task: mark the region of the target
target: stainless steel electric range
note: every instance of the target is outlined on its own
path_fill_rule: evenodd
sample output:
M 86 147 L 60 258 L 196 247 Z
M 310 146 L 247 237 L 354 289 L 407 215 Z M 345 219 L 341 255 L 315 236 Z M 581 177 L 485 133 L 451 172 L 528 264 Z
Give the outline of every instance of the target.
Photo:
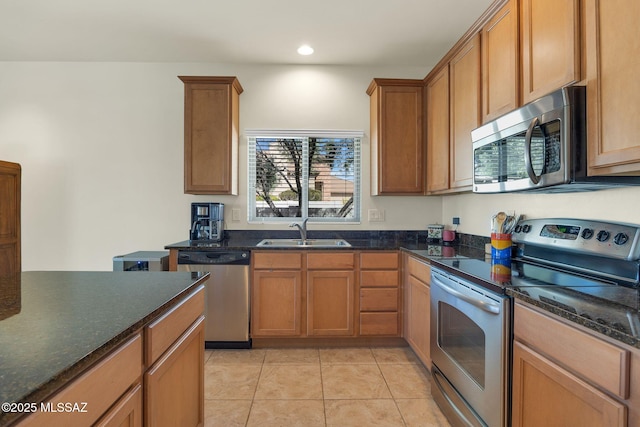
M 512 260 L 439 259 L 432 262 L 431 303 L 431 349 L 433 365 L 434 398 L 455 425 L 488 426 L 508 426 L 509 412 L 508 395 L 510 386 L 509 367 L 511 356 L 511 295 L 517 293 L 561 311 L 568 317 L 621 340 L 636 340 L 640 338 L 640 225 L 561 218 L 522 220 L 514 230 L 513 240 L 517 248 Z

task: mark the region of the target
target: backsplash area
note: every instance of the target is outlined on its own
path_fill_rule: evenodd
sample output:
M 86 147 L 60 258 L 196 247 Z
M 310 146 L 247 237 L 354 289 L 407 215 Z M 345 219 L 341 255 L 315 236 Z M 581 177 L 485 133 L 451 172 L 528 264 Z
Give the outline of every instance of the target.
M 352 240 L 372 240 L 384 242 L 402 242 L 416 244 L 427 244 L 427 230 L 421 230 L 416 231 L 398 230 L 337 230 L 333 231 L 327 230 L 310 230 L 308 233 L 308 239 L 314 239 L 326 238 Z M 226 238 L 233 239 L 258 239 L 281 238 L 297 238 L 301 235 L 295 230 L 225 230 Z M 467 246 L 484 250 L 485 244 L 490 243 L 489 237 L 458 233 L 455 245 Z

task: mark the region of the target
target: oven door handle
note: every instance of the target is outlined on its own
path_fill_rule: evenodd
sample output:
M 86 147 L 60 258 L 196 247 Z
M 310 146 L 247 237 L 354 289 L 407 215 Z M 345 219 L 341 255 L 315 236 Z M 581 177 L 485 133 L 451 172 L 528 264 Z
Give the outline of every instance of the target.
M 436 277 L 432 276 L 433 284 L 439 287 L 444 291 L 456 297 L 461 299 L 466 302 L 482 310 L 492 314 L 500 314 L 501 309 L 499 304 L 485 301 L 474 298 L 466 294 L 459 291 L 448 286 Z

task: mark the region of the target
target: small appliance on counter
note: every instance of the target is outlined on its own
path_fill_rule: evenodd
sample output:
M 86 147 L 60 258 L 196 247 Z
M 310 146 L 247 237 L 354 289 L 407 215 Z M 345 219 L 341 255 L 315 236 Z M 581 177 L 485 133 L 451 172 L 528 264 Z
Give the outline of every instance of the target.
M 169 257 L 169 251 L 138 251 L 128 254 L 116 256 L 113 259 L 113 271 L 168 271 Z
M 443 244 L 446 245 L 453 245 L 458 242 L 457 241 L 457 232 L 454 230 L 443 230 L 442 234 Z
M 190 240 L 201 242 L 218 242 L 224 239 L 224 204 L 220 203 L 202 203 L 198 202 L 191 205 L 191 219 Z
M 427 242 L 436 243 L 441 243 L 443 239 L 443 234 L 444 226 L 439 224 L 431 224 L 427 226 Z

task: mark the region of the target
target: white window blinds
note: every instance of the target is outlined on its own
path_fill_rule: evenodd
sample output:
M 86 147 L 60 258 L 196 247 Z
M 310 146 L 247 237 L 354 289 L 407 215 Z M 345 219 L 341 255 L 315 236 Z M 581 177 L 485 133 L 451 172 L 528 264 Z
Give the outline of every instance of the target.
M 272 131 L 264 132 L 253 131 L 247 133 L 248 139 L 249 173 L 249 221 L 275 221 L 309 217 L 312 221 L 325 222 L 360 222 L 360 142 L 362 133 L 352 132 L 310 132 Z

